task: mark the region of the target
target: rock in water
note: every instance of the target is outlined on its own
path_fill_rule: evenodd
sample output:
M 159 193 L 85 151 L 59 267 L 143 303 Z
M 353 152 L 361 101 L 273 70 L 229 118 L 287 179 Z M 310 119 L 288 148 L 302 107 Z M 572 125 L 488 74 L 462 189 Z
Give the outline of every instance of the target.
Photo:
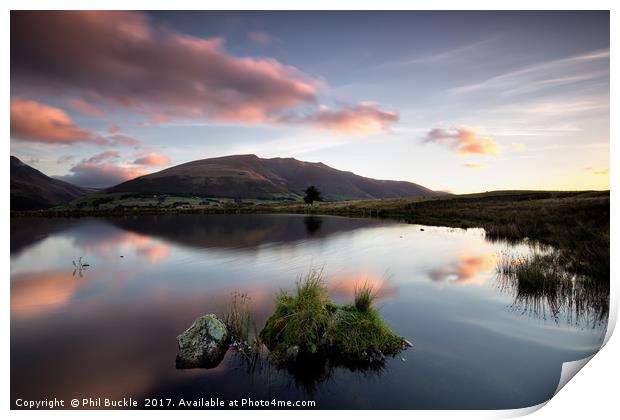
M 229 340 L 227 329 L 224 323 L 217 318 L 214 314 L 209 314 L 196 319 L 190 327 L 177 337 L 179 352 L 176 359 L 176 366 L 178 369 L 195 368 L 211 368 L 217 366 L 222 360 L 228 348 Z

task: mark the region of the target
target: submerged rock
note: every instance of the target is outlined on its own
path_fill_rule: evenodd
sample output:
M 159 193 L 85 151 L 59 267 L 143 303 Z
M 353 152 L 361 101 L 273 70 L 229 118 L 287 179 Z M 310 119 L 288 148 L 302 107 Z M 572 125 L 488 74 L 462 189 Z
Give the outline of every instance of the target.
M 177 337 L 179 352 L 176 359 L 176 366 L 179 369 L 192 368 L 211 368 L 217 366 L 222 360 L 228 348 L 229 342 L 229 335 L 225 324 L 221 321 L 213 314 L 209 314 L 200 317 L 194 321 L 192 325 L 185 331 Z

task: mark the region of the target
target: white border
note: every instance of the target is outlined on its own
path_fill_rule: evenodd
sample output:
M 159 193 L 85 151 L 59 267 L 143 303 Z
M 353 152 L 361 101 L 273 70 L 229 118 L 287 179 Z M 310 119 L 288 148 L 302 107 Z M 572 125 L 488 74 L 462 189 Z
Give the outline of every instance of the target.
M 384 10 L 611 10 L 611 110 L 619 109 L 614 91 L 618 74 L 614 48 L 618 39 L 618 31 L 617 2 L 597 0 L 582 1 L 510 0 L 499 1 L 479 0 L 440 0 L 421 2 L 386 0 L 379 1 L 361 0 L 347 3 L 332 0 L 296 1 L 271 0 L 251 1 L 231 0 L 216 2 L 177 0 L 173 2 L 161 0 L 99 0 L 81 1 L 73 0 L 41 1 L 26 0 L 22 1 L 7 1 L 8 7 L 3 17 L 2 56 L 5 62 L 3 67 L 5 94 L 2 105 L 4 118 L 2 122 L 6 163 L 10 151 L 9 140 L 10 136 L 9 119 L 10 65 L 9 61 L 10 9 L 107 9 L 130 10 L 202 10 L 266 10 L 273 9 L 296 10 L 373 10 L 379 7 Z M 617 338 L 609 340 L 617 319 L 618 305 L 618 291 L 612 280 L 609 330 L 607 334 L 605 347 L 578 376 L 577 380 L 570 381 L 562 391 L 547 404 L 518 410 L 490 411 L 392 411 L 384 413 L 391 418 L 409 418 L 413 415 L 422 418 L 470 418 L 474 419 L 514 417 L 536 412 L 533 418 L 542 419 L 555 418 L 583 420 L 584 416 L 595 418 L 608 418 L 619 412 L 615 387 L 619 367 L 618 358 L 620 345 Z M 3 204 L 0 208 L 3 232 L 2 252 L 5 258 L 2 294 L 2 301 L 4 305 L 4 330 L 1 351 L 6 368 L 0 391 L 4 409 L 9 410 L 10 387 L 9 364 L 10 357 L 9 334 L 10 297 L 9 288 L 10 271 L 9 232 L 9 195 L 7 190 L 0 197 Z M 203 411 L 185 411 L 181 416 L 204 419 L 208 417 L 225 418 L 235 418 L 248 415 L 258 418 L 283 418 L 292 416 L 288 411 L 217 412 Z M 86 412 L 64 410 L 60 411 L 11 411 L 10 415 L 16 418 L 82 418 Z M 384 412 L 368 411 L 354 413 L 306 410 L 295 412 L 294 416 L 303 419 L 326 415 L 371 417 L 382 416 Z M 119 412 L 90 411 L 87 415 L 97 418 L 109 417 L 132 418 L 146 413 L 125 411 Z M 611 184 L 616 185 L 617 175 L 615 170 L 618 153 L 617 147 L 611 141 L 610 150 Z M 611 279 L 617 279 L 616 248 L 612 240 L 612 252 Z M 146 415 L 155 418 L 168 418 L 171 414 L 178 416 L 179 412 L 154 411 Z M 9 184 L 9 166 L 5 165 L 1 173 L 3 185 L 7 188 Z M 612 140 L 618 133 L 618 122 L 612 118 L 610 136 Z M 611 225 L 612 237 L 617 238 L 618 224 L 612 216 Z M 611 208 L 613 214 L 617 207 L 612 196 Z

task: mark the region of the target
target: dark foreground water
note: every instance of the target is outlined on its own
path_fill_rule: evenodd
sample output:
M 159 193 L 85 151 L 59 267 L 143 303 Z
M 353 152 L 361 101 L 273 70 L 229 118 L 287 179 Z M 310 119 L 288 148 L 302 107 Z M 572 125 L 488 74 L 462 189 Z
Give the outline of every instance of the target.
M 291 215 L 189 215 L 185 216 L 152 216 L 118 219 L 11 219 L 11 395 L 13 408 L 17 399 L 134 398 L 142 408 L 144 398 L 192 399 L 218 397 L 224 400 L 315 400 L 317 408 L 390 408 L 411 409 L 516 408 L 534 405 L 551 398 L 558 382 L 562 363 L 586 357 L 597 351 L 605 334 L 605 323 L 588 322 L 589 313 L 580 319 L 546 311 L 543 296 L 533 308 L 514 303 L 514 290 L 499 283 L 494 268 L 500 253 L 523 254 L 530 252 L 528 246 L 485 241 L 483 230 L 459 230 L 364 219 Z M 206 313 L 223 313 L 234 292 L 249 293 L 255 320 L 261 327 L 273 308 L 274 294 L 280 289 L 291 289 L 297 277 L 312 268 L 324 267 L 332 297 L 339 302 L 352 301 L 355 284 L 366 281 L 373 283 L 380 294 L 377 304 L 385 321 L 399 334 L 411 340 L 415 346 L 387 362 L 381 371 L 353 371 L 341 367 L 298 375 L 262 363 L 252 369 L 231 351 L 216 369 L 176 370 L 177 336 L 197 317 Z M 91 267 L 75 271 L 72 262 L 80 257 Z

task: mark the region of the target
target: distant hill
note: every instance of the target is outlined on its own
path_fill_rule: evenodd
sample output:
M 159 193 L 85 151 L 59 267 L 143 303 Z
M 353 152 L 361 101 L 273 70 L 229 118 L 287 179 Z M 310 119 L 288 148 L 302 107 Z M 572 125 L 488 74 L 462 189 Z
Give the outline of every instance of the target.
M 66 203 L 89 192 L 88 190 L 73 185 L 50 177 L 22 162 L 17 157 L 11 156 L 10 171 L 10 204 L 11 210 L 29 210 L 44 209 Z
M 367 199 L 406 197 L 443 194 L 411 182 L 380 180 L 360 176 L 353 173 L 338 170 L 321 163 L 315 163 L 300 161 L 293 158 L 279 158 L 265 159 L 252 155 L 234 155 L 193 161 L 124 182 L 107 190 L 107 192 L 119 193 L 124 192 L 181 195 L 194 195 L 208 197 L 259 199 L 275 200 L 298 199 L 303 196 L 303 192 L 309 185 L 314 185 L 323 193 L 324 200 Z

